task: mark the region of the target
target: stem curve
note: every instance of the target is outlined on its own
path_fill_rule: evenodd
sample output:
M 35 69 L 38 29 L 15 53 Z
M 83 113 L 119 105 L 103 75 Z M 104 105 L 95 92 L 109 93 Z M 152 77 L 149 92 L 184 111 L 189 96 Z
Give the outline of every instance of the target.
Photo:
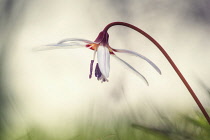
M 138 32 L 144 36 L 152 42 L 162 53 L 171 65 L 179 77 L 182 81 L 183 83 L 186 87 L 195 101 L 202 112 L 204 116 L 209 124 L 210 126 L 210 118 L 208 114 L 198 98 L 195 93 L 192 89 L 191 87 L 186 80 L 180 71 L 171 58 L 168 54 L 163 48 L 155 39 L 145 32 L 139 28 L 131 24 L 123 22 L 113 22 L 109 24 L 104 28 L 103 32 L 107 32 L 110 27 L 118 25 L 124 26 L 132 29 Z

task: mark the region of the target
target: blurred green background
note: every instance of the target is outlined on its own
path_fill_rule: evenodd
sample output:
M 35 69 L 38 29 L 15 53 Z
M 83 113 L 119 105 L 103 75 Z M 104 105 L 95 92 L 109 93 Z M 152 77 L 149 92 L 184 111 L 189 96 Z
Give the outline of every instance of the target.
M 62 39 L 75 37 L 94 40 L 100 31 L 110 22 L 121 21 L 130 23 L 144 30 L 157 40 L 165 49 L 175 62 L 194 90 L 206 109 L 209 110 L 209 97 L 210 91 L 209 86 L 210 80 L 209 76 L 210 44 L 209 40 L 210 22 L 210 2 L 206 0 L 179 0 L 175 1 L 159 0 L 108 0 L 104 1 L 90 0 L 0 0 L 0 127 L 0 140 L 24 140 L 53 139 L 68 140 L 72 139 L 83 140 L 108 140 L 163 139 L 194 139 L 209 140 L 210 128 L 194 101 L 176 74 L 160 52 L 151 42 L 136 32 L 124 27 L 117 26 L 110 29 L 110 45 L 114 48 L 129 49 L 141 53 L 153 61 L 162 70 L 162 76 L 158 75 L 154 70 L 143 61 L 137 58 L 121 54 L 118 55 L 130 63 L 148 79 L 150 86 L 146 86 L 136 75 L 111 58 L 111 68 L 109 82 L 102 84 L 95 79 L 88 79 L 90 61 L 94 55 L 92 51 L 84 48 L 56 50 L 37 52 L 31 50 L 46 44 L 54 43 Z

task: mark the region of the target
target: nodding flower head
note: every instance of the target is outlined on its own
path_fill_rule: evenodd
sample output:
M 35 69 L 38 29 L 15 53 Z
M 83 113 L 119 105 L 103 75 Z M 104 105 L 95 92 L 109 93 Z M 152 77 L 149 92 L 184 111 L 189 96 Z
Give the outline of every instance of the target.
M 97 63 L 95 69 L 95 77 L 102 82 L 104 82 L 108 81 L 109 74 L 110 70 L 110 55 L 114 57 L 118 60 L 122 62 L 128 67 L 132 70 L 145 81 L 147 85 L 149 85 L 148 82 L 144 76 L 135 69 L 129 64 L 125 61 L 118 57 L 115 53 L 125 53 L 133 55 L 138 57 L 141 58 L 149 63 L 157 72 L 161 74 L 161 72 L 160 70 L 154 63 L 144 56 L 136 52 L 130 50 L 122 49 L 117 49 L 110 47 L 108 40 L 109 38 L 109 34 L 105 31 L 101 31 L 98 36 L 95 40 L 96 41 L 85 40 L 87 39 L 74 38 L 70 38 L 59 41 L 58 43 L 54 44 L 46 45 L 51 47 L 46 49 L 66 48 L 68 48 L 74 46 L 81 46 L 85 47 L 94 51 L 93 58 L 91 61 L 90 66 L 90 71 L 89 78 L 92 78 L 93 68 L 94 63 L 95 59 L 95 55 L 97 54 Z M 45 49 L 47 48 L 42 48 Z
M 118 60 L 122 62 L 139 76 L 144 80 L 147 85 L 149 85 L 149 84 L 145 77 L 135 69 L 129 64 L 125 61 L 118 57 L 115 53 L 125 53 L 130 54 L 134 56 L 136 56 L 146 61 L 160 74 L 161 74 L 161 71 L 160 70 L 154 63 L 144 56 L 136 52 L 130 50 L 122 49 L 117 49 L 110 47 L 108 40 L 109 38 L 109 34 L 105 31 L 101 31 L 98 36 L 95 40 L 96 41 L 85 40 L 87 39 L 73 38 L 69 38 L 62 40 L 55 44 L 46 45 L 51 47 L 46 48 L 42 48 L 41 50 L 63 48 L 68 48 L 74 46 L 80 46 L 85 47 L 94 51 L 93 58 L 91 61 L 90 66 L 90 71 L 89 78 L 92 78 L 93 67 L 95 59 L 95 55 L 97 54 L 97 63 L 95 69 L 95 75 L 99 81 L 100 79 L 102 83 L 108 81 L 109 74 L 110 70 L 110 55 L 114 57 Z
M 90 69 L 90 73 L 89 78 L 93 77 L 92 76 L 93 64 L 95 58 L 95 54 L 97 51 L 97 57 L 98 63 L 96 64 L 95 75 L 97 78 L 97 79 L 102 81 L 103 82 L 108 81 L 109 74 L 110 70 L 110 55 L 114 56 L 116 58 L 122 62 L 131 69 L 135 72 L 141 77 L 142 77 L 144 81 L 148 84 L 148 82 L 145 77 L 136 70 L 129 64 L 123 60 L 116 56 L 115 52 L 132 54 L 133 55 L 137 56 L 145 60 L 150 64 L 161 74 L 161 72 L 159 68 L 151 61 L 144 56 L 132 51 L 123 49 L 115 49 L 111 47 L 110 46 L 108 41 L 109 37 L 109 35 L 107 32 L 101 31 L 98 36 L 93 43 L 88 44 L 85 46 L 93 50 L 94 50 L 94 56 L 92 62 L 91 60 Z
M 102 81 L 103 82 L 108 81 L 109 74 L 110 68 L 110 54 L 113 53 L 108 43 L 108 39 L 109 37 L 108 33 L 100 32 L 97 38 L 95 39 L 94 43 L 87 44 L 86 47 L 91 49 L 94 50 L 94 54 L 93 59 L 91 62 L 90 69 L 90 73 L 89 78 L 91 78 L 92 77 L 93 63 L 95 59 L 95 55 L 97 51 L 97 59 L 98 63 L 96 65 L 95 71 L 95 75 L 97 78 L 97 79 Z

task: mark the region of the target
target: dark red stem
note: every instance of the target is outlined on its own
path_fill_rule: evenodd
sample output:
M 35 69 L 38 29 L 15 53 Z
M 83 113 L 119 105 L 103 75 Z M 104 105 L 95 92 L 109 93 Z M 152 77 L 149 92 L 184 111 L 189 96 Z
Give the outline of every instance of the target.
M 177 67 L 173 61 L 167 53 L 159 43 L 153 38 L 148 34 L 142 30 L 135 26 L 128 23 L 120 22 L 113 22 L 109 24 L 104 28 L 103 32 L 107 32 L 110 27 L 117 25 L 125 26 L 130 28 L 140 33 L 150 40 L 153 44 L 154 43 L 157 47 L 162 53 L 166 58 L 171 65 L 182 81 L 190 93 L 200 109 L 208 122 L 210 125 L 210 118 L 208 114 L 201 103 L 197 97 L 195 93 L 190 86 L 182 74 Z

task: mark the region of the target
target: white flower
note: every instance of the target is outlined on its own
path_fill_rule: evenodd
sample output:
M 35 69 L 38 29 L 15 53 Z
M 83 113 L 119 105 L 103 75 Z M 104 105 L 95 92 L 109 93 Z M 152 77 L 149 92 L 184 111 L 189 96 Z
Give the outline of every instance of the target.
M 55 44 L 46 45 L 52 47 L 46 48 L 48 50 L 49 49 L 66 48 L 74 46 L 81 46 L 94 50 L 94 53 L 93 60 L 91 60 L 90 67 L 90 73 L 89 78 L 91 78 L 92 77 L 93 65 L 95 59 L 95 55 L 97 52 L 97 59 L 98 63 L 96 65 L 95 71 L 95 75 L 99 81 L 100 79 L 102 83 L 103 82 L 108 81 L 109 74 L 110 70 L 110 55 L 114 56 L 116 58 L 122 62 L 127 66 L 141 77 L 145 81 L 148 86 L 149 84 L 145 77 L 135 69 L 129 64 L 125 61 L 118 57 L 115 53 L 116 52 L 121 53 L 125 53 L 133 55 L 141 58 L 146 61 L 160 74 L 161 74 L 161 71 L 160 70 L 154 63 L 144 56 L 136 52 L 124 49 L 117 49 L 111 48 L 108 42 L 108 40 L 109 36 L 107 32 L 101 32 L 98 36 L 94 42 L 85 39 L 73 38 L 66 39 L 62 40 Z M 44 48 L 40 50 L 44 50 L 45 48 Z

